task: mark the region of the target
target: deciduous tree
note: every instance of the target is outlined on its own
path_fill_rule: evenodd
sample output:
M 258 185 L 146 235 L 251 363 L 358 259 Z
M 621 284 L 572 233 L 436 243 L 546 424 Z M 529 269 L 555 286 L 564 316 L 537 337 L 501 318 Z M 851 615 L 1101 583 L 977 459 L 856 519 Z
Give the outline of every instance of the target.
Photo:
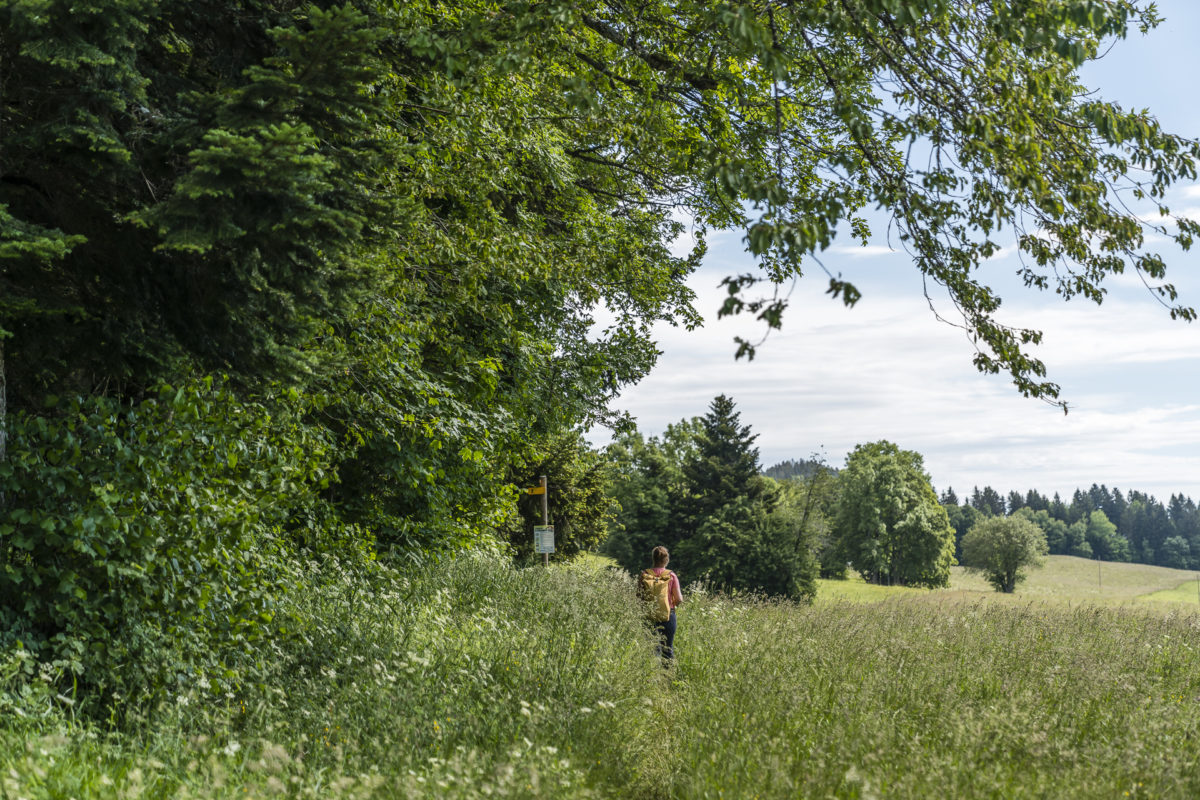
M 1021 516 L 1007 517 L 992 517 L 976 523 L 968 532 L 962 541 L 962 564 L 969 569 L 982 573 L 997 591 L 1011 593 L 1017 584 L 1025 578 L 1025 568 L 1039 564 L 1041 556 L 1048 552 L 1045 535 L 1039 527 Z
M 947 585 L 954 560 L 954 531 L 949 523 L 945 509 L 939 504 L 923 467 L 923 458 L 914 451 L 903 450 L 887 440 L 857 446 L 847 458 L 845 468 L 840 472 L 841 500 L 836 523 L 837 536 L 843 555 L 865 579 L 875 583 L 935 587 Z
M 1107 561 L 1129 561 L 1131 557 L 1129 543 L 1118 531 L 1117 526 L 1111 522 L 1102 510 L 1097 509 L 1089 514 L 1086 521 L 1086 538 L 1096 558 Z

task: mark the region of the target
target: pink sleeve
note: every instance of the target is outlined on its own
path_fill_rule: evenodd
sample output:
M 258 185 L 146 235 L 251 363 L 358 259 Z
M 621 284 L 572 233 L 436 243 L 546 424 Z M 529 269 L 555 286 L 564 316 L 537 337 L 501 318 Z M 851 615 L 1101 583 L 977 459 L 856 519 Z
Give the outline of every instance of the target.
M 672 572 L 671 581 L 669 587 L 672 608 L 681 604 L 682 598 L 678 576 Z

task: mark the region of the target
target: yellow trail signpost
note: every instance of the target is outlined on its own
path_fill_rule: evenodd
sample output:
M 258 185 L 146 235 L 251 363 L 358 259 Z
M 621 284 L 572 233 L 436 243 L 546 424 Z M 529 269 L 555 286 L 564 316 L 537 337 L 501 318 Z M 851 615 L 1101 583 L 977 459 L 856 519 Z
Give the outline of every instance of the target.
M 541 495 L 543 525 L 534 527 L 534 552 L 543 554 L 544 565 L 548 565 L 548 558 L 550 553 L 555 552 L 554 539 L 554 527 L 549 524 L 548 505 L 548 483 L 547 476 L 540 476 L 539 486 L 524 489 L 525 493 L 531 495 Z

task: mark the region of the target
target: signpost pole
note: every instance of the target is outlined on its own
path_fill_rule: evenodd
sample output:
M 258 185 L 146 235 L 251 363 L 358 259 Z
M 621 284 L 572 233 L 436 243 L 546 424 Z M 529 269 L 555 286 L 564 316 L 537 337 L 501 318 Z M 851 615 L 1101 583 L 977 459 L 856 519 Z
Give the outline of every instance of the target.
M 547 476 L 542 475 L 540 479 L 539 486 L 528 488 L 524 490 L 527 494 L 536 495 L 541 495 L 543 525 L 534 525 L 534 553 L 539 552 L 543 554 L 543 565 L 548 567 L 549 553 L 555 551 L 553 526 L 549 524 L 548 501 L 548 483 Z
M 548 483 L 547 476 L 544 475 L 539 477 L 539 485 L 541 489 L 541 498 L 543 522 L 544 526 L 549 525 L 548 508 Z M 548 566 L 548 559 L 549 555 L 547 551 L 543 554 L 544 562 L 544 566 Z

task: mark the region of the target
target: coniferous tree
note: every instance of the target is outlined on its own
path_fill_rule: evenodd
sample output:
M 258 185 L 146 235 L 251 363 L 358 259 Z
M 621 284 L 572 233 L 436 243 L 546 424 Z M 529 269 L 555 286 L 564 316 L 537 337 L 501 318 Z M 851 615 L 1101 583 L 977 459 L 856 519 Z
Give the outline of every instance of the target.
M 776 480 L 804 480 L 822 472 L 832 472 L 836 475 L 836 470 L 832 470 L 820 459 L 815 457 L 810 459 L 795 460 L 789 459 L 774 465 L 764 470 L 763 474 Z
M 1129 493 L 1129 502 L 1120 520 L 1120 528 L 1129 545 L 1132 558 L 1142 563 L 1161 564 L 1163 545 L 1174 533 L 1171 521 L 1165 508 L 1152 496 L 1132 489 Z
M 682 511 L 676 530 L 680 543 L 672 558 L 686 581 L 705 578 L 719 587 L 754 590 L 800 598 L 813 596 L 818 566 L 815 550 L 819 525 L 796 504 L 780 504 L 784 494 L 774 480 L 760 474 L 756 438 L 748 425 L 743 425 L 732 399 L 722 394 L 711 402 L 708 413 L 700 418 L 694 445 L 682 463 L 683 493 L 677 505 Z
M 1050 515 L 1054 518 L 1069 523 L 1070 522 L 1068 508 L 1062 500 L 1059 493 L 1055 492 L 1054 496 L 1050 503 L 1048 508 Z
M 1187 568 L 1191 561 L 1191 549 L 1187 539 L 1181 536 L 1171 536 L 1165 540 L 1159 555 L 1159 561 L 1162 566 L 1183 569 Z
M 1072 524 L 1081 520 L 1086 524 L 1087 520 L 1091 513 L 1097 508 L 1094 504 L 1090 494 L 1079 489 L 1076 489 L 1073 494 L 1071 503 L 1068 509 L 1068 522 Z
M 1197 510 L 1196 503 L 1182 494 L 1172 496 L 1167 510 L 1176 536 L 1184 539 L 1188 545 L 1188 561 L 1187 566 L 1193 568 L 1200 563 L 1200 514 Z
M 1101 508 L 1110 519 L 1115 522 L 1119 521 L 1127 505 L 1125 497 L 1119 488 L 1114 487 L 1108 494 L 1107 500 Z
M 1005 512 L 1004 498 L 992 486 L 985 486 L 983 490 L 975 487 L 972 494 L 971 503 L 973 507 L 987 515 L 994 516 L 1003 516 Z
M 1050 500 L 1036 490 L 1030 489 L 1027 493 L 1025 498 L 1024 505 L 1035 511 L 1048 511 L 1050 506 Z
M 673 553 L 681 538 L 680 506 L 687 492 L 683 471 L 683 460 L 697 448 L 695 443 L 700 427 L 698 417 L 668 426 L 663 436 L 644 439 L 637 431 L 621 434 L 607 449 L 613 480 L 612 495 L 616 505 L 614 526 L 601 549 L 627 570 L 636 571 L 648 565 L 652 548 L 664 545 Z
M 708 413 L 700 418 L 701 431 L 696 441 L 696 450 L 684 464 L 683 471 L 688 487 L 686 530 L 692 534 L 721 507 L 740 497 L 752 502 L 762 502 L 768 512 L 774 508 L 776 493 L 771 484 L 759 479 L 758 449 L 753 445 L 757 438 L 748 425 L 742 425 L 732 399 L 722 394 L 711 402 Z
M 947 505 L 943 503 L 949 523 L 955 532 L 955 559 L 960 560 L 963 537 L 975 524 L 987 516 L 971 505 L 960 506 L 956 505 Z

